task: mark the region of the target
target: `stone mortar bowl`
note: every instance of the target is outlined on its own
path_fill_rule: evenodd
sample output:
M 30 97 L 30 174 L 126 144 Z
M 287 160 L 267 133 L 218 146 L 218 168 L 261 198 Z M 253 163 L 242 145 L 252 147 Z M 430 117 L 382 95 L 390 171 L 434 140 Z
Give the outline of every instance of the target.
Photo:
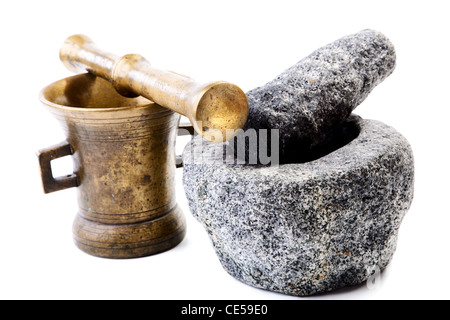
M 414 167 L 412 150 L 406 139 L 394 129 L 386 124 L 352 115 L 341 126 L 340 132 L 333 134 L 336 138 L 321 150 L 313 160 L 307 162 L 282 164 L 277 167 L 243 164 L 231 164 L 226 161 L 230 156 L 226 151 L 225 144 L 209 143 L 196 136 L 186 147 L 183 154 L 184 167 L 183 182 L 191 211 L 207 231 L 223 268 L 230 274 L 246 284 L 272 291 L 297 296 L 312 295 L 362 283 L 375 273 L 384 269 L 390 261 L 396 248 L 398 232 L 403 216 L 409 208 L 413 197 Z

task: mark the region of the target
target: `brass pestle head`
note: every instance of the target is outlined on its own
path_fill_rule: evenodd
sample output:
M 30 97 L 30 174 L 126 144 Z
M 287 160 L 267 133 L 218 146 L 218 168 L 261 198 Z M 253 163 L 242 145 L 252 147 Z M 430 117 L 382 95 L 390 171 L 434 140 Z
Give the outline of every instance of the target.
M 245 125 L 248 115 L 248 102 L 245 93 L 237 86 L 231 83 L 223 81 L 203 83 L 199 83 L 188 77 L 169 71 L 161 70 L 151 67 L 150 63 L 143 57 L 137 54 L 129 54 L 121 57 L 100 50 L 91 39 L 83 35 L 74 35 L 66 39 L 60 51 L 60 58 L 64 65 L 70 70 L 77 73 L 86 71 L 110 81 L 118 92 L 124 96 L 131 97 L 140 95 L 160 105 L 187 117 L 196 131 L 210 141 L 223 142 L 230 139 Z

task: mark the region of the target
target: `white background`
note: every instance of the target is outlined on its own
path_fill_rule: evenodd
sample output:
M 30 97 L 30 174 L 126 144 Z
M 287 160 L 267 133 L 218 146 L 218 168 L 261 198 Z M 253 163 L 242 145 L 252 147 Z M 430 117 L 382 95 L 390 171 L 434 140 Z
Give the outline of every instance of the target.
M 5 299 L 436 299 L 449 299 L 449 179 L 448 160 L 450 68 L 448 43 L 450 30 L 448 1 L 262 1 L 133 1 L 17 1 L 1 1 L 0 7 L 1 57 L 0 88 L 1 92 L 0 111 L 0 298 Z M 201 225 L 193 219 L 189 211 L 181 182 L 182 170 L 177 171 L 177 198 L 188 220 L 188 232 L 184 241 L 171 251 L 151 257 L 127 260 L 112 260 L 93 257 L 81 252 L 72 242 L 71 227 L 77 208 L 74 189 L 43 195 L 36 155 L 37 150 L 60 142 L 64 137 L 59 125 L 38 101 L 38 93 L 47 84 L 71 75 L 59 61 L 58 52 L 63 41 L 72 34 L 81 33 L 88 35 L 103 49 L 117 54 L 140 53 L 158 68 L 173 70 L 201 81 L 226 80 L 237 84 L 245 91 L 264 84 L 314 50 L 345 35 L 354 33 L 366 28 L 378 29 L 391 39 L 397 49 L 397 67 L 393 74 L 376 88 L 354 112 L 365 118 L 379 120 L 394 127 L 409 140 L 414 150 L 416 167 L 415 199 L 401 226 L 397 250 L 390 265 L 371 288 L 366 285 L 308 298 L 296 298 L 252 288 L 234 279 L 223 270 Z M 61 175 L 72 169 L 61 160 Z M 186 142 L 179 140 L 178 151 Z

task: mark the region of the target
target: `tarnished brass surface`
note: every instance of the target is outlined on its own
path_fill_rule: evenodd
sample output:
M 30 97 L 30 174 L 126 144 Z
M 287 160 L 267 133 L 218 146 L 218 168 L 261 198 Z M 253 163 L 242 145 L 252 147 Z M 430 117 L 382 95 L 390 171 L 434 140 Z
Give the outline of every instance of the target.
M 112 258 L 129 258 L 149 255 L 169 249 L 179 243 L 185 235 L 185 218 L 176 201 L 175 192 L 175 155 L 174 151 L 179 115 L 171 110 L 162 107 L 142 97 L 127 98 L 117 93 L 109 82 L 92 74 L 86 73 L 58 81 L 43 89 L 40 96 L 41 101 L 59 121 L 66 133 L 67 141 L 39 152 L 42 178 L 45 192 L 51 192 L 77 186 L 79 211 L 73 226 L 74 239 L 79 248 L 93 255 Z M 72 155 L 74 163 L 74 173 L 65 177 L 53 178 L 49 161 L 67 155 Z
M 125 96 L 133 96 L 140 95 L 147 98 L 188 118 L 197 132 L 212 141 L 226 141 L 234 136 L 230 130 L 241 129 L 247 121 L 248 113 L 248 103 L 245 93 L 236 85 L 223 81 L 201 84 L 188 77 L 169 71 L 164 71 L 151 67 L 148 61 L 140 55 L 131 54 L 120 57 L 110 53 L 103 52 L 97 48 L 90 38 L 83 35 L 75 35 L 68 38 L 64 43 L 60 51 L 60 58 L 66 67 L 75 72 L 81 72 L 88 71 L 111 82 L 119 93 Z

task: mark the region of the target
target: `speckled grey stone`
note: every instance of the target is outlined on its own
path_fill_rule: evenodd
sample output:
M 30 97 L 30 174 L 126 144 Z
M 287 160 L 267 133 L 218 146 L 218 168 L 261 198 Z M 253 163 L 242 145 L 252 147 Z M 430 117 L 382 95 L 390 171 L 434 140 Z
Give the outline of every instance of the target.
M 312 295 L 364 282 L 376 271 L 382 270 L 388 265 L 395 251 L 400 224 L 405 213 L 409 209 L 413 196 L 414 165 L 412 151 L 406 139 L 393 128 L 381 122 L 350 116 L 337 131 L 345 146 L 333 142 L 336 150 L 328 149 L 326 154 L 313 161 L 269 167 L 254 165 L 227 164 L 224 160 L 224 144 L 208 143 L 199 137 L 192 140 L 186 147 L 183 154 L 184 166 L 183 181 L 191 212 L 201 222 L 208 233 L 222 266 L 229 274 L 247 284 L 272 291 L 299 296 Z
M 332 130 L 345 120 L 351 113 L 368 95 L 372 90 L 376 86 L 393 72 L 396 62 L 396 56 L 394 47 L 387 37 L 381 33 L 373 30 L 365 30 L 342 38 L 317 50 L 282 73 L 278 77 L 264 85 L 247 92 L 249 104 L 249 116 L 244 131 L 250 128 L 259 129 L 280 129 L 280 157 L 285 162 L 298 162 L 305 161 L 304 156 L 308 156 L 312 147 L 322 144 Z M 250 159 L 247 146 L 246 160 Z

